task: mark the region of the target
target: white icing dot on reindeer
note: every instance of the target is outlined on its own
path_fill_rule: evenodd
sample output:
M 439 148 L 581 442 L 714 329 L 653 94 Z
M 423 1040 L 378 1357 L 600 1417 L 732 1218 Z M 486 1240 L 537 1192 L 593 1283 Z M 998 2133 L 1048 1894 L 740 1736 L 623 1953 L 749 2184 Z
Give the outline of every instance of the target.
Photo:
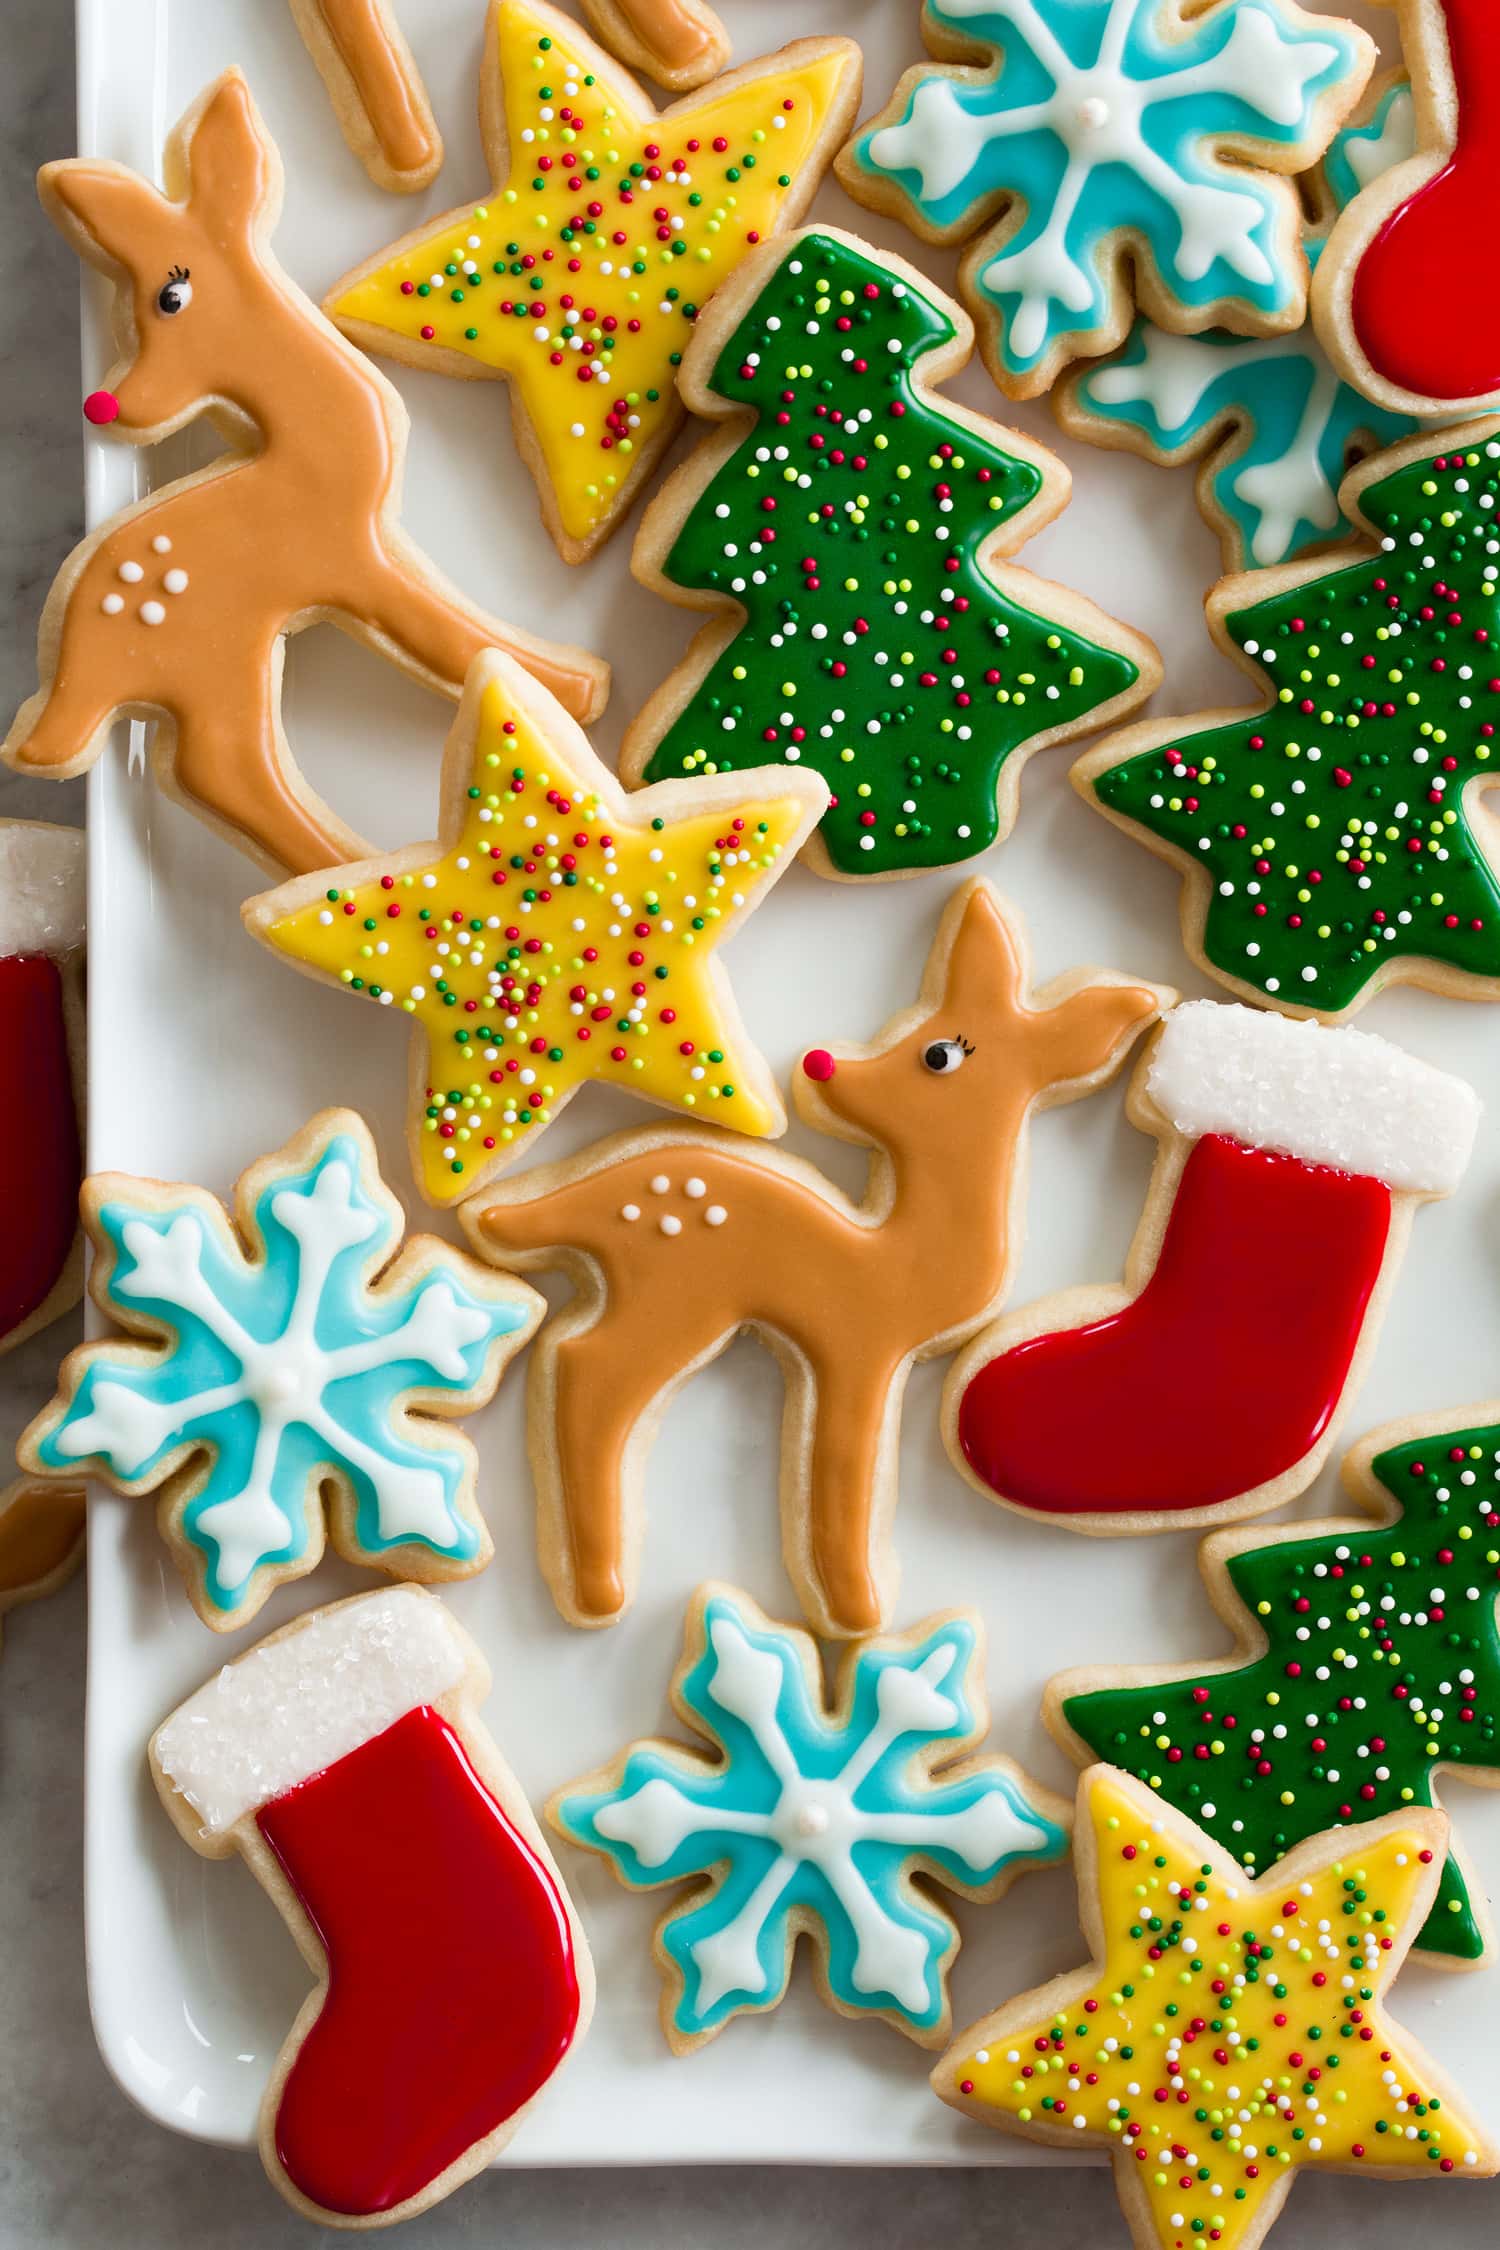
M 134 560 L 126 560 L 118 566 L 117 575 L 122 581 L 132 584 L 137 583 L 143 578 L 143 566 Z
M 189 582 L 188 574 L 180 568 L 173 568 L 166 572 L 163 579 L 163 585 L 166 592 L 173 595 L 180 594 L 186 590 Z

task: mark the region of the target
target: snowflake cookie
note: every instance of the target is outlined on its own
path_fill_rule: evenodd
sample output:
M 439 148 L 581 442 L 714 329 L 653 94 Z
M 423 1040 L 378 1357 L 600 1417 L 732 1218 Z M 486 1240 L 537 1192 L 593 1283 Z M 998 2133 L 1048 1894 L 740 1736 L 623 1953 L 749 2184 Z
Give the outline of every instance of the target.
M 1308 323 L 1290 334 L 1244 338 L 1221 329 L 1183 337 L 1142 318 L 1116 358 L 1072 368 L 1052 396 L 1057 419 L 1070 435 L 1113 449 L 1129 449 L 1167 467 L 1198 460 L 1197 498 L 1201 514 L 1219 534 L 1225 571 L 1277 564 L 1327 545 L 1351 531 L 1338 503 L 1338 486 L 1352 462 L 1413 432 L 1413 418 L 1372 404 L 1337 374 Z M 1409 82 L 1404 77 L 1382 87 L 1367 117 L 1339 132 L 1325 160 L 1326 211 L 1304 240 L 1309 264 L 1315 268 L 1332 218 L 1372 178 L 1410 153 L 1415 128 Z
M 1296 328 L 1305 317 L 1309 281 L 1293 175 L 1316 162 L 1360 96 L 1375 58 L 1369 37 L 1343 19 L 1309 15 L 1291 0 L 1224 0 L 1188 15 L 1181 0 L 928 0 L 922 26 L 937 62 L 906 72 L 884 112 L 860 129 L 837 163 L 842 182 L 857 201 L 901 217 L 928 241 L 972 241 L 961 270 L 961 290 L 975 311 L 982 351 L 997 384 L 1013 398 L 1040 395 L 1069 360 L 1106 353 L 1124 339 L 1136 301 L 1162 326 L 1184 333 L 1219 325 L 1269 335 Z
M 217 1630 L 233 1630 L 254 1615 L 278 1583 L 313 1571 L 323 1553 L 325 1492 L 333 1547 L 348 1560 L 410 1579 L 469 1577 L 489 1561 L 492 1543 L 474 1502 L 476 1458 L 470 1441 L 435 1424 L 489 1400 L 509 1360 L 533 1332 L 545 1307 L 535 1292 L 431 1237 L 413 1237 L 395 1257 L 406 1220 L 381 1178 L 370 1133 L 354 1113 L 329 1109 L 236 1182 L 232 1224 L 219 1202 L 199 1189 L 104 1173 L 85 1182 L 82 1217 L 94 1250 L 90 1289 L 101 1311 L 143 1341 L 89 1343 L 67 1356 L 57 1396 L 24 1434 L 17 1455 L 28 1472 L 55 1479 L 94 1473 L 128 1495 L 158 1492 L 158 1521 L 200 1617 Z
M 737 2014 L 772 2009 L 786 1993 L 797 1935 L 813 1938 L 823 1998 L 844 2015 L 881 2017 L 923 2045 L 940 2045 L 951 2021 L 946 1980 L 960 1936 L 932 1885 L 992 1901 L 1027 1867 L 1055 1863 L 1068 1851 L 1069 1807 L 998 1755 L 966 1756 L 986 1732 L 981 1624 L 973 1612 L 951 1611 L 896 1637 L 863 1641 L 844 1652 L 830 1711 L 816 1644 L 803 1630 L 771 1621 L 737 1589 L 709 1584 L 693 1598 L 672 1699 L 681 1718 L 723 1754 L 717 1759 L 668 1742 L 646 1741 L 556 1794 L 547 1809 L 552 1825 L 569 1841 L 604 1854 L 622 1883 L 639 1890 L 693 1882 L 692 1894 L 669 1907 L 657 1931 L 656 1954 L 664 1975 L 663 2026 L 675 2052 L 686 2053 L 714 2036 Z

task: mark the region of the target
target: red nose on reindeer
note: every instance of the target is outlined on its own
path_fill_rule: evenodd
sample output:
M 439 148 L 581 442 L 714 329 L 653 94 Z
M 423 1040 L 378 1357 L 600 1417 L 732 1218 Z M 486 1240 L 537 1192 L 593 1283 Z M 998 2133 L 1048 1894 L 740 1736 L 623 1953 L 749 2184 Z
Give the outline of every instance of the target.
M 834 1076 L 837 1062 L 831 1053 L 823 1049 L 812 1049 L 803 1056 L 802 1066 L 805 1074 L 815 1082 L 826 1082 Z
M 89 394 L 83 403 L 83 411 L 86 419 L 90 424 L 98 426 L 106 425 L 118 418 L 120 411 L 118 399 L 110 392 L 102 389 Z

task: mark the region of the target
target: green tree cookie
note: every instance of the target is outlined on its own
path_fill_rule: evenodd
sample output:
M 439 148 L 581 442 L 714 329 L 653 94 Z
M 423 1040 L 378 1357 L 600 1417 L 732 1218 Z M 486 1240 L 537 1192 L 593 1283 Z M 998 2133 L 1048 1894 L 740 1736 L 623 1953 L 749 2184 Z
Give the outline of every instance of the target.
M 760 767 L 775 760 L 816 766 L 835 794 L 819 832 L 828 870 L 844 876 L 893 875 L 966 861 L 1009 832 L 1025 755 L 1134 706 L 1159 676 L 1153 649 L 1079 597 L 998 562 L 1059 511 L 1068 493 L 1066 470 L 1039 445 L 933 397 L 929 387 L 967 359 L 973 335 L 966 315 L 904 262 L 822 228 L 763 251 L 702 316 L 683 369 L 682 389 L 696 412 L 734 421 L 670 482 L 645 518 L 634 561 L 639 577 L 673 600 L 720 613 L 635 723 L 625 749 L 626 776 L 647 781 Z

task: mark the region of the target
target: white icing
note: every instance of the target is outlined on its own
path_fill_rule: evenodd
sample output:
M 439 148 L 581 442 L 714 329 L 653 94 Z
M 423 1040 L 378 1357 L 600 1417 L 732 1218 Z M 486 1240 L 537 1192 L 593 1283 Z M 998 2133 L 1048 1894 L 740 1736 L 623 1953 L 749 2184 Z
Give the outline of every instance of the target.
M 1393 94 L 1378 132 L 1366 133 L 1355 130 L 1342 140 L 1342 152 L 1360 187 L 1364 188 L 1382 174 L 1413 155 L 1416 148 L 1415 104 L 1407 87 Z
M 668 1174 L 658 1174 L 653 1176 L 649 1184 L 652 1193 L 660 1195 L 665 1194 L 669 1191 L 671 1183 Z
M 152 537 L 151 544 L 153 551 L 159 554 L 165 554 L 171 551 L 172 547 L 171 537 L 163 533 L 158 533 Z
M 1468 1083 L 1425 1064 L 1374 1034 L 1288 1018 L 1245 1006 L 1199 1001 L 1179 1007 L 1168 1017 L 1149 1065 L 1148 1091 L 1157 1109 L 1186 1138 L 1221 1132 L 1245 1144 L 1382 1180 L 1392 1188 L 1446 1194 L 1459 1183 L 1469 1159 L 1482 1106 Z
M 674 1214 L 669 1214 L 662 1217 L 659 1223 L 659 1230 L 665 1236 L 671 1238 L 680 1234 L 682 1229 L 682 1220 Z
M 627 1203 L 621 1207 L 621 1217 L 627 1222 L 634 1222 L 640 1218 L 640 1207 L 634 1203 Z
M 706 1184 L 701 1178 L 694 1176 L 688 1178 L 684 1184 L 684 1192 L 687 1197 L 694 1200 L 701 1199 L 706 1193 Z
M 166 613 L 164 606 L 161 602 L 153 599 L 142 603 L 139 614 L 143 623 L 149 626 L 156 626 L 164 621 Z
M 100 606 L 106 615 L 115 615 L 120 613 L 124 606 L 124 601 L 122 596 L 114 591 L 104 596 Z
M 712 1204 L 706 1209 L 704 1214 L 705 1222 L 712 1227 L 718 1227 L 724 1224 L 728 1216 L 727 1209 L 719 1204 Z
M 134 560 L 126 560 L 118 566 L 117 576 L 124 582 L 133 584 L 139 582 L 143 576 L 143 566 Z
M 166 572 L 163 579 L 163 585 L 166 592 L 173 595 L 179 594 L 186 590 L 189 582 L 187 572 L 179 568 L 173 568 Z
M 256 1646 L 199 1689 L 159 1729 L 153 1741 L 154 1762 L 198 1815 L 204 1832 L 217 1834 L 382 1733 L 408 1711 L 438 1699 L 458 1685 L 466 1669 L 463 1639 L 438 1598 L 414 1587 L 399 1587 L 336 1604 L 278 1640 Z
M 84 835 L 78 830 L 22 821 L 0 821 L 0 957 L 40 952 L 58 957 L 80 948 L 84 941 L 86 902 L 86 865 Z

